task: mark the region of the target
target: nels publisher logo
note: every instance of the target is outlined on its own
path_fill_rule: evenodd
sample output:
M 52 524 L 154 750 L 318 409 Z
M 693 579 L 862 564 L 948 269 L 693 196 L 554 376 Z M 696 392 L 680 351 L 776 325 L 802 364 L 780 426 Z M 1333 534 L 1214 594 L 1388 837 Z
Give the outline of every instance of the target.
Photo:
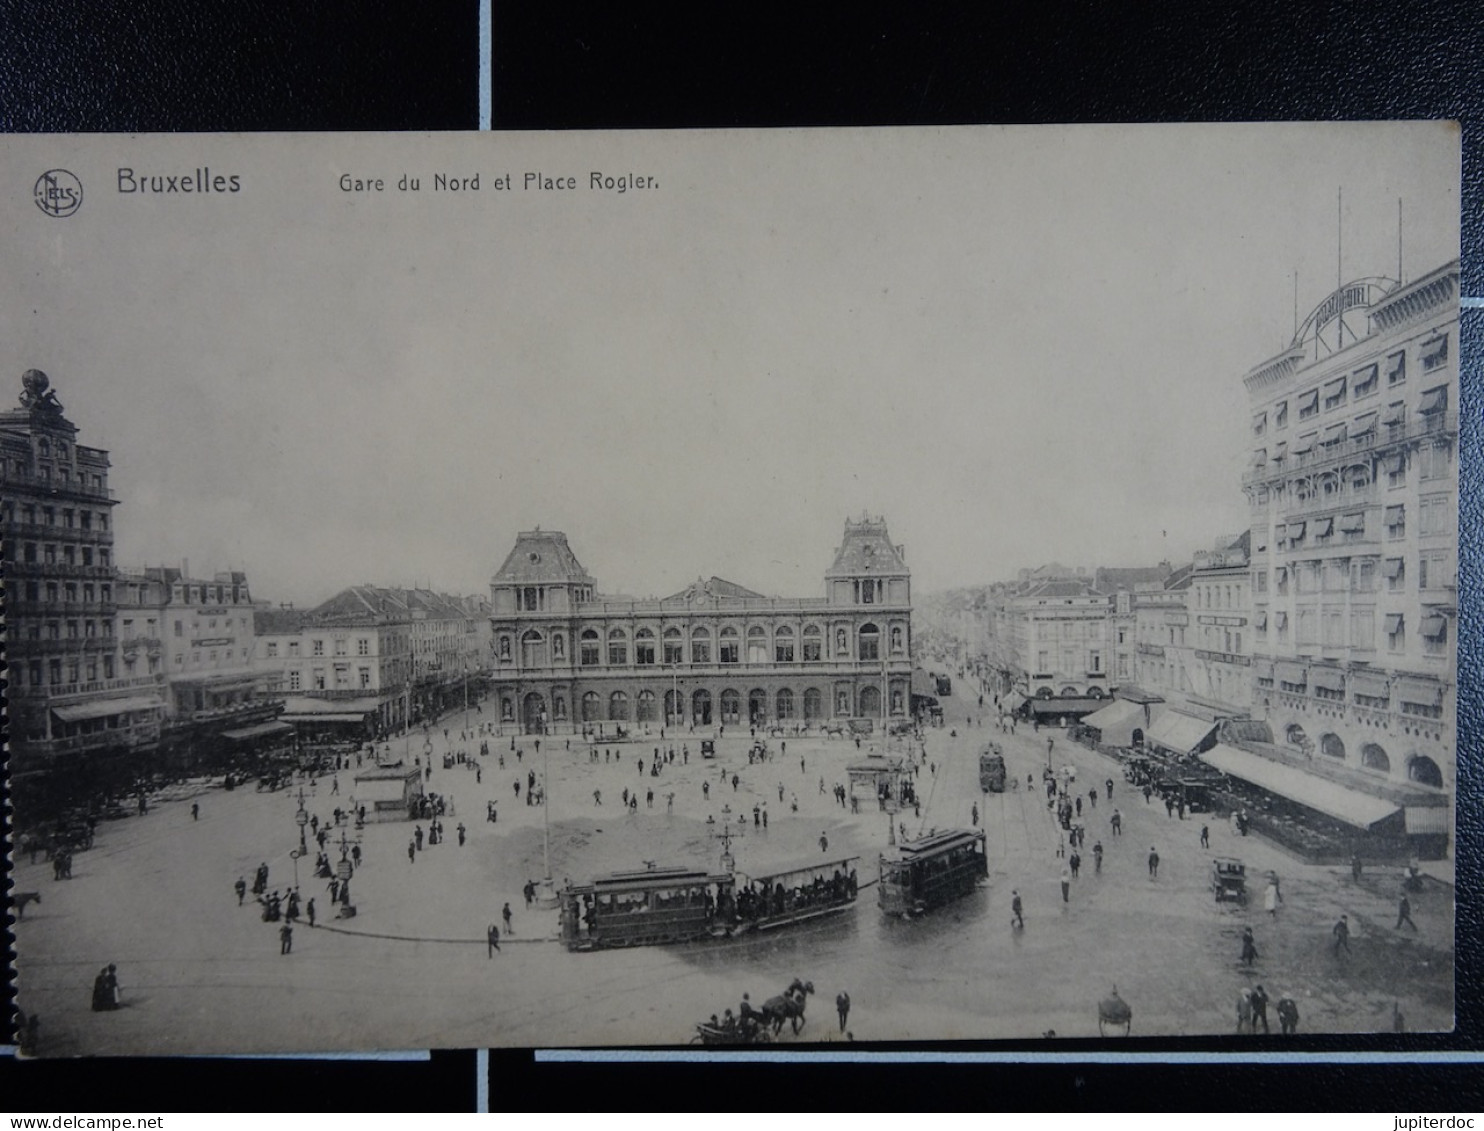
M 35 183 L 33 197 L 38 208 L 50 217 L 69 217 L 79 209 L 83 198 L 83 188 L 77 177 L 69 171 L 62 169 L 53 169 L 42 174 Z

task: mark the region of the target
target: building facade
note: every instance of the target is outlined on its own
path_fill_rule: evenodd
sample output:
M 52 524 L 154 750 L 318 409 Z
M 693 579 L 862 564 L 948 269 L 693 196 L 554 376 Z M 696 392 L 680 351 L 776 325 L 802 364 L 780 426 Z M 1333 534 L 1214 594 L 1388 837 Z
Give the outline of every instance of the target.
M 1251 508 L 1254 709 L 1270 723 L 1276 743 L 1311 759 L 1357 771 L 1357 776 L 1454 795 L 1456 765 L 1459 265 L 1455 260 L 1405 285 L 1382 279 L 1364 279 L 1342 286 L 1312 313 L 1290 348 L 1249 371 L 1244 380 L 1250 402 L 1252 465 L 1243 483 Z M 1408 833 L 1438 832 L 1412 826 L 1429 816 L 1407 808 Z
M 153 752 L 158 746 L 165 709 L 161 668 L 125 669 L 120 662 L 116 629 L 117 604 L 113 509 L 118 504 L 108 486 L 109 452 L 76 444 L 77 427 L 68 421 L 45 373 L 31 369 L 23 375 L 20 407 L 0 414 L 0 542 L 5 577 L 8 716 L 12 778 L 18 785 L 30 776 L 83 761 L 100 769 L 112 757 Z
M 1112 693 L 1109 640 L 1110 606 L 1108 597 L 1083 578 L 1044 581 L 1008 598 L 1005 608 L 1012 688 L 1028 698 L 1071 697 L 1102 698 Z
M 530 733 L 571 731 L 598 724 L 708 727 L 779 722 L 813 724 L 836 718 L 906 716 L 910 710 L 911 647 L 911 590 L 903 547 L 892 544 L 883 518 L 846 521 L 843 540 L 824 576 L 824 597 L 771 598 L 714 576 L 668 597 L 643 601 L 602 595 L 560 531 L 523 531 L 491 582 L 492 687 L 500 723 Z
M 1213 550 L 1197 554 L 1191 568 L 1188 601 L 1192 632 L 1190 653 L 1182 659 L 1188 670 L 1188 703 L 1209 710 L 1215 717 L 1247 717 L 1252 707 L 1250 568 L 1250 531 L 1237 537 L 1220 539 Z

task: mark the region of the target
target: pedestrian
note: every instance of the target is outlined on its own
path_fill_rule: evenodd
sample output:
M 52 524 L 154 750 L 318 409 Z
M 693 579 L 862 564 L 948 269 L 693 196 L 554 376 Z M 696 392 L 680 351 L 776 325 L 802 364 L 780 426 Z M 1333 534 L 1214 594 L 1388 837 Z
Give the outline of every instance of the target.
M 1342 915 L 1331 930 L 1334 939 L 1333 952 L 1336 957 L 1343 948 L 1346 953 L 1350 953 L 1348 915 Z
M 280 929 L 281 950 L 280 951 L 281 955 L 286 955 L 291 953 L 292 947 L 292 938 L 293 932 L 291 926 L 286 920 Z
M 1252 1030 L 1255 1035 L 1257 1022 L 1261 1021 L 1265 1035 L 1270 1033 L 1266 1012 L 1269 996 L 1260 983 L 1253 992 L 1251 998 L 1253 1014 L 1252 1021 Z
M 826 833 L 821 833 L 819 840 L 820 848 L 822 852 L 828 852 L 828 839 Z
M 1100 874 L 1103 858 L 1103 847 L 1100 841 L 1094 843 L 1093 851 L 1095 868 L 1095 874 Z
M 1173 817 L 1174 813 L 1174 803 L 1171 797 L 1168 794 L 1163 797 L 1165 807 L 1167 812 L 1167 817 Z
M 1098 797 L 1098 793 L 1095 787 L 1089 791 L 1089 800 L 1092 808 L 1096 808 Z
M 509 903 L 505 902 L 502 908 L 501 916 L 505 926 L 505 930 L 507 934 L 513 934 L 512 921 L 512 912 Z
M 850 1009 L 850 998 L 847 992 L 842 991 L 836 998 L 836 1005 L 840 1029 L 842 1033 L 846 1031 L 846 1025 Z
M 764 803 L 762 814 L 762 824 L 765 831 L 768 827 L 768 811 L 766 807 L 766 803 Z
M 761 811 L 759 805 L 755 804 L 753 808 L 754 828 L 761 828 Z
M 704 799 L 709 800 L 709 782 L 703 782 L 702 786 Z
M 314 928 L 315 924 L 316 912 L 314 899 L 312 897 L 307 901 L 306 908 L 307 920 L 310 928 Z
M 1151 846 L 1150 852 L 1148 858 L 1148 863 L 1149 875 L 1151 879 L 1156 879 L 1159 865 L 1159 856 L 1154 846 Z
M 239 877 L 234 886 L 240 906 L 244 904 L 247 885 L 244 877 Z
M 498 927 L 494 924 L 490 924 L 487 930 L 487 958 L 492 958 L 494 953 L 500 950 L 499 940 L 500 936 Z
M 1399 929 L 1404 922 L 1416 932 L 1418 929 L 1410 916 L 1410 902 L 1408 897 L 1404 892 L 1400 897 L 1398 909 L 1398 919 L 1394 929 Z
M 1113 779 L 1109 778 L 1105 782 L 1107 798 L 1110 801 L 1113 793 L 1114 784 Z
M 457 826 L 457 833 L 458 843 L 460 847 L 464 846 L 466 837 L 466 829 L 464 824 L 461 821 Z
M 1071 878 L 1071 871 L 1069 867 L 1065 866 L 1062 870 L 1060 881 L 1064 904 L 1069 902 L 1069 897 Z
M 1250 965 L 1257 959 L 1258 954 L 1252 929 L 1249 925 L 1243 928 L 1241 943 L 1241 962 L 1245 965 Z
M 198 820 L 199 814 L 199 804 L 193 801 L 191 808 L 191 812 L 192 820 L 194 821 Z
M 1110 822 L 1113 836 L 1121 836 L 1121 814 L 1116 807 L 1111 816 Z
M 971 806 L 971 824 L 977 828 L 979 821 L 979 811 L 976 803 Z
M 408 850 L 407 855 L 408 853 L 409 862 L 413 862 L 415 859 L 416 849 L 416 845 L 413 840 L 409 840 Z
M 1082 810 L 1082 798 L 1079 796 L 1075 798 L 1075 808 L 1076 816 L 1080 818 Z
M 1264 908 L 1271 917 L 1276 918 L 1276 910 L 1279 900 L 1277 885 L 1270 879 L 1264 891 Z
M 420 826 L 415 826 L 414 837 L 417 850 L 422 851 L 424 840 L 424 833 Z
M 601 791 L 595 789 L 593 792 L 595 806 L 602 806 Z
M 1200 842 L 1202 849 L 1209 849 L 1209 825 L 1203 823 L 1200 834 Z
M 1363 867 L 1361 859 L 1358 853 L 1352 853 L 1351 865 L 1352 879 L 1357 882 L 1360 880 L 1363 872 Z
M 673 805 L 675 797 L 674 791 L 666 794 L 667 804 L 667 813 L 673 813 Z
M 1017 890 L 1012 890 L 1012 927 L 1024 928 L 1023 911 L 1023 905 L 1022 900 Z
M 1073 879 L 1079 879 L 1081 859 L 1080 854 L 1074 849 L 1069 858 L 1069 865 Z
M 1282 1034 L 1289 1035 L 1296 1033 L 1299 1019 L 1299 1012 L 1295 1001 L 1289 997 L 1285 997 L 1278 1000 L 1276 1010 Z
M 651 788 L 646 791 L 646 807 L 651 809 L 653 808 L 654 792 L 652 788 Z

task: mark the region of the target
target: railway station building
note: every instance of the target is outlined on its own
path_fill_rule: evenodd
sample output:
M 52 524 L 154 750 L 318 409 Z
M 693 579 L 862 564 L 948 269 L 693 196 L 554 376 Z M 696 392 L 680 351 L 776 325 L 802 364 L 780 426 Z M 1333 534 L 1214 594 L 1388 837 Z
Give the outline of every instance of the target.
M 842 539 L 822 577 L 822 596 L 770 597 L 718 577 L 702 578 L 671 596 L 642 600 L 604 595 L 574 553 L 564 533 L 538 529 L 522 532 L 491 581 L 493 700 L 502 727 L 528 733 L 572 733 L 588 728 L 691 726 L 707 728 L 761 724 L 810 725 L 846 718 L 884 719 L 909 716 L 912 666 L 910 573 L 902 546 L 892 543 L 884 518 L 847 519 Z

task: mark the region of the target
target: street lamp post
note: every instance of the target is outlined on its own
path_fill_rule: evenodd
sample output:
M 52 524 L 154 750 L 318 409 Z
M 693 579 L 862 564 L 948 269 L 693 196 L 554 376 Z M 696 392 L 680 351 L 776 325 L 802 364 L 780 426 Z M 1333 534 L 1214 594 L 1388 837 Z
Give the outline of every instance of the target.
M 554 889 L 550 859 L 549 790 L 550 792 L 549 763 L 550 741 L 542 747 L 543 768 L 542 777 L 543 840 L 544 875 L 538 892 L 537 901 L 539 906 L 549 909 L 557 905 L 558 899 Z
M 301 785 L 298 796 L 299 806 L 294 818 L 299 830 L 299 851 L 302 856 L 307 850 L 305 828 L 309 820 L 309 816 L 305 808 L 303 789 Z

